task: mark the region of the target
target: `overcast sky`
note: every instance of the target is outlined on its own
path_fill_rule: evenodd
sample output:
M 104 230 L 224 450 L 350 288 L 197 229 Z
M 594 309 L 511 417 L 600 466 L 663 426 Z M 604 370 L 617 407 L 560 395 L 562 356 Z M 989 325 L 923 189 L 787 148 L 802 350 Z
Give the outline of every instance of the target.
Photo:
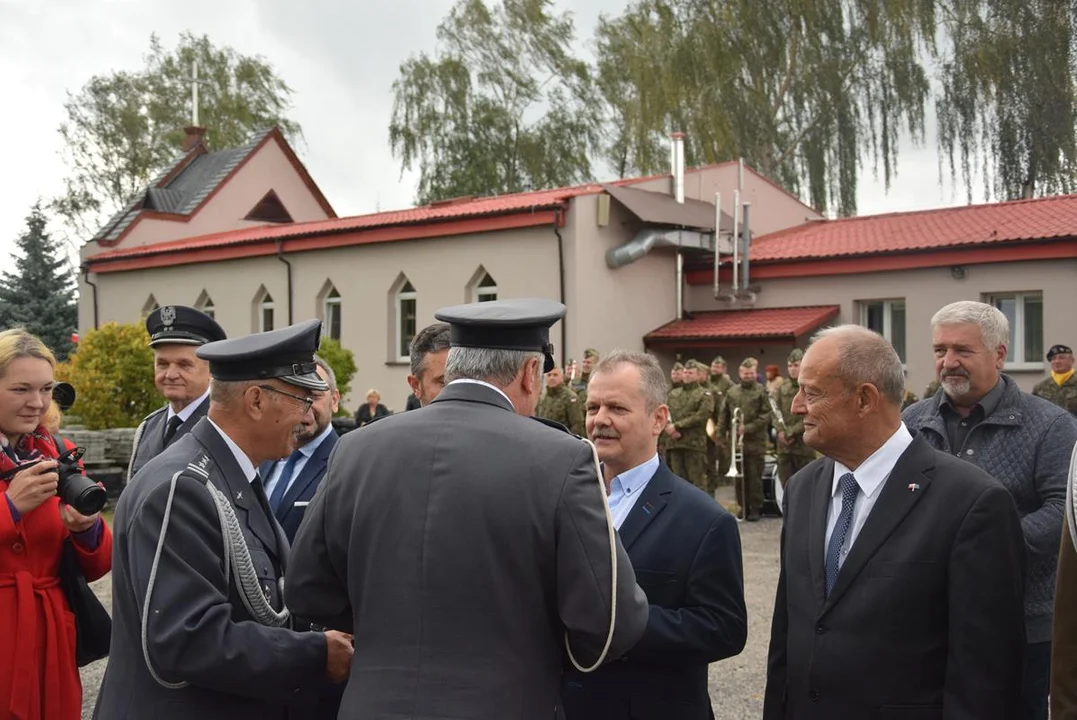
M 417 177 L 401 173 L 389 150 L 387 131 L 392 101 L 390 88 L 401 62 L 414 53 L 433 50 L 436 27 L 454 0 L 399 0 L 356 3 L 349 0 L 47 0 L 0 0 L 0 75 L 4 95 L 0 107 L 0 135 L 4 139 L 3 170 L 0 174 L 0 256 L 5 256 L 23 227 L 27 211 L 38 196 L 52 197 L 61 191 L 65 170 L 58 131 L 66 91 L 76 92 L 92 75 L 141 67 L 152 31 L 160 34 L 166 47 L 173 47 L 181 30 L 208 34 L 214 43 L 268 58 L 295 92 L 293 117 L 303 126 L 306 142 L 300 157 L 340 216 L 411 206 Z M 898 176 L 887 193 L 866 167 L 858 199 L 861 214 L 918 209 L 965 203 L 964 192 L 939 183 L 933 117 L 928 118 L 926 148 L 916 150 L 907 138 L 903 143 Z M 574 13 L 581 42 L 587 42 L 599 14 L 620 14 L 627 0 L 559 0 L 562 7 Z

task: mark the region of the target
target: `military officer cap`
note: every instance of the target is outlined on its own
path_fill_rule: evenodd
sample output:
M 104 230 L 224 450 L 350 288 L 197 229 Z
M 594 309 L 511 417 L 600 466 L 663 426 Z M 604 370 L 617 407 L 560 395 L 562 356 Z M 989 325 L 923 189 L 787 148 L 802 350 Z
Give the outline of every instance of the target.
M 1049 361 L 1059 354 L 1072 354 L 1073 352 L 1071 348 L 1067 346 L 1059 344 L 1055 344 L 1049 349 L 1046 355 L 1046 359 Z
M 195 308 L 177 305 L 168 305 L 154 310 L 146 319 L 146 327 L 150 337 L 150 347 L 167 344 L 200 345 L 226 339 L 226 334 L 219 324 L 207 314 Z
M 329 390 L 328 385 L 318 374 L 314 356 L 319 346 L 322 322 L 313 319 L 276 330 L 213 342 L 199 347 L 195 354 L 209 362 L 211 377 L 221 381 L 249 381 L 275 378 L 301 388 L 322 391 Z
M 508 299 L 486 302 L 479 302 L 442 308 L 435 313 L 435 318 L 450 324 L 450 346 L 476 348 L 542 352 L 545 357 L 543 372 L 548 373 L 554 366 L 554 347 L 549 338 L 550 327 L 565 316 L 566 307 L 559 302 L 543 299 Z
M 674 371 L 683 371 L 685 366 L 684 365 L 684 364 L 678 361 L 677 363 L 676 361 L 672 367 L 673 372 Z
M 709 368 L 699 361 L 692 358 L 686 365 L 686 367 L 690 367 L 692 369 L 700 371 L 707 371 Z
M 726 365 L 726 362 L 723 356 L 719 355 L 714 358 L 711 364 L 714 365 L 718 364 L 722 365 Z
M 751 357 L 747 357 L 741 362 L 741 367 L 750 368 L 755 368 L 758 366 L 758 362 L 755 358 Z
M 599 353 L 596 349 L 592 348 L 587 348 L 584 352 L 584 357 L 586 358 L 599 359 Z
M 800 348 L 795 348 L 789 355 L 787 359 L 788 364 L 798 363 L 802 361 L 804 353 Z

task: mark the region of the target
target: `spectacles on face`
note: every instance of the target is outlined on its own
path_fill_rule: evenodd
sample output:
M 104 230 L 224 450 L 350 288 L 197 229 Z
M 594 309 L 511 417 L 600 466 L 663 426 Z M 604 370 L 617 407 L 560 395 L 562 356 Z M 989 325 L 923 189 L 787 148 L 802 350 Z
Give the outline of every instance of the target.
M 314 398 L 298 396 L 287 392 L 282 391 L 270 385 L 258 385 L 259 388 L 268 391 L 282 395 L 292 399 L 302 404 L 303 406 L 303 413 L 304 415 L 311 410 L 314 403 Z

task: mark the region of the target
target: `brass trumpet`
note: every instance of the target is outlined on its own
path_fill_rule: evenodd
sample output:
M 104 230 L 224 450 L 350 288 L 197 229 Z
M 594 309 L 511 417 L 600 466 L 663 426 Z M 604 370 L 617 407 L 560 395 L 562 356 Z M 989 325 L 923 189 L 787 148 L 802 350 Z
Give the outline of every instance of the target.
M 740 430 L 743 426 L 742 410 L 738 407 L 732 410 L 731 419 L 730 447 L 731 455 L 730 467 L 726 474 L 727 478 L 733 478 L 740 490 L 740 510 L 739 519 L 743 521 L 746 517 L 746 506 L 747 502 L 745 480 L 742 472 L 743 460 L 743 437 Z

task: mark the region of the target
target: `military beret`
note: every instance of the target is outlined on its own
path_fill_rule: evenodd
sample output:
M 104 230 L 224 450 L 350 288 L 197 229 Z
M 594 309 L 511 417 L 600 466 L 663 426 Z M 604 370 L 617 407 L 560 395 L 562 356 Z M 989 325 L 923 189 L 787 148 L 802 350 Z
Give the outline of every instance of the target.
M 146 319 L 145 324 L 150 337 L 149 347 L 167 344 L 200 345 L 226 339 L 226 334 L 219 324 L 207 314 L 195 308 L 177 305 L 169 305 L 153 310 Z
M 725 365 L 726 363 L 725 359 L 721 356 L 720 355 L 715 357 L 712 361 L 711 365 L 718 364 Z
M 1046 359 L 1049 361 L 1059 354 L 1072 354 L 1073 352 L 1071 348 L 1067 346 L 1059 344 L 1055 344 L 1049 349 L 1046 355 Z
M 197 356 L 208 361 L 211 377 L 223 381 L 244 381 L 276 378 L 295 386 L 313 390 L 329 390 L 328 385 L 318 374 L 314 356 L 319 346 L 322 322 L 313 319 L 277 330 L 217 341 L 199 347 L 196 351 Z
M 747 368 L 754 368 L 758 366 L 758 362 L 755 358 L 751 357 L 746 357 L 742 362 L 740 366 Z
M 584 352 L 584 357 L 587 358 L 599 359 L 600 356 L 598 351 L 593 348 L 587 348 Z
M 684 369 L 684 364 L 678 361 L 677 363 L 676 361 L 672 367 L 673 372 L 674 371 L 683 371 Z
M 565 316 L 566 308 L 562 303 L 544 299 L 508 299 L 486 302 L 477 302 L 443 308 L 435 312 L 435 318 L 450 324 L 450 347 L 461 347 L 543 352 L 545 358 L 543 372 L 549 372 L 554 367 L 554 348 L 549 338 L 550 327 Z
M 803 350 L 797 348 L 791 351 L 787 359 L 787 363 L 791 364 L 794 363 L 798 363 L 802 361 L 804 355 Z

